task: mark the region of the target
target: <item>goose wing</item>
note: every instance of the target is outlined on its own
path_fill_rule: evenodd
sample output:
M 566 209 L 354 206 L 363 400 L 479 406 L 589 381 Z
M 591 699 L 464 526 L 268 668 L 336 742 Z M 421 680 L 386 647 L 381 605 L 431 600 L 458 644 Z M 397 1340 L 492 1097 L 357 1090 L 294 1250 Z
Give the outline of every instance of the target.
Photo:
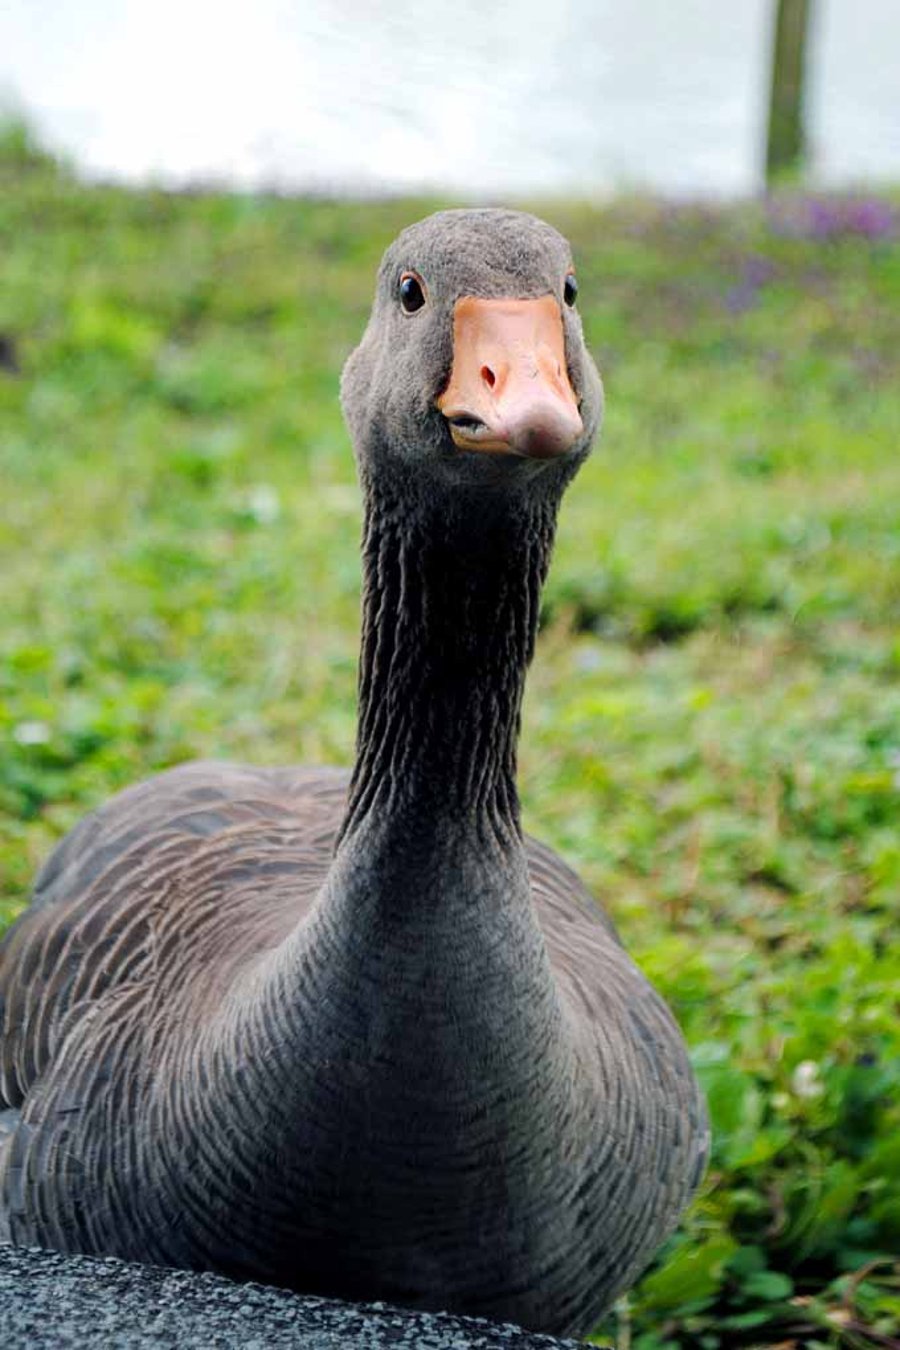
M 180 935 L 188 958 L 193 937 L 198 974 L 204 965 L 204 949 L 228 928 L 229 939 L 222 966 L 279 942 L 313 898 L 326 872 L 343 808 L 348 775 L 337 769 L 255 769 L 223 763 L 194 763 L 166 772 L 123 792 L 80 823 L 54 850 L 37 879 L 32 902 L 0 945 L 0 1107 L 18 1107 L 58 1051 L 71 1024 L 106 995 L 154 979 L 161 941 L 168 941 L 171 960 L 173 936 Z

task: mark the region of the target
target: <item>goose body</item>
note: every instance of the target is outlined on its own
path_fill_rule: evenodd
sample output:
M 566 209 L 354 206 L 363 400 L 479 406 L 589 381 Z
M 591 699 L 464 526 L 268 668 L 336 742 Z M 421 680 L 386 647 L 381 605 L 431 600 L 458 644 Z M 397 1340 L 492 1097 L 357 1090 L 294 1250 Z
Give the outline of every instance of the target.
M 672 1229 L 701 1175 L 708 1143 L 704 1110 L 678 1028 L 572 870 L 520 830 L 514 771 L 521 702 L 560 497 L 592 443 L 603 409 L 599 379 L 582 342 L 567 244 L 550 226 L 518 212 L 446 211 L 406 230 L 384 256 L 370 325 L 345 370 L 342 391 L 365 499 L 358 743 L 354 769 L 263 769 L 216 763 L 184 765 L 120 794 L 63 839 L 39 876 L 32 904 L 8 935 L 0 955 L 0 1227 L 13 1242 L 224 1272 L 313 1292 L 479 1314 L 557 1333 L 586 1332 Z

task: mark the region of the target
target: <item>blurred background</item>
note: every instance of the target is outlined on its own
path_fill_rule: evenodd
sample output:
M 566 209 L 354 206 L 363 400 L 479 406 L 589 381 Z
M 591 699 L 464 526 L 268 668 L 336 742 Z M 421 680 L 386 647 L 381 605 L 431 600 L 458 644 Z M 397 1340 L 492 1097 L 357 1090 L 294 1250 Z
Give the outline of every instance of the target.
M 258 0 L 252 7 L 190 0 L 6 0 L 0 12 L 0 671 L 0 927 L 16 916 L 51 845 L 88 810 L 138 778 L 190 758 L 349 764 L 354 750 L 360 499 L 336 396 L 341 365 L 363 331 L 381 251 L 408 221 L 459 199 L 530 204 L 571 238 L 579 276 L 579 310 L 608 391 L 604 434 L 565 502 L 525 709 L 519 773 L 527 828 L 563 852 L 611 911 L 627 945 L 680 1018 L 711 1108 L 715 1149 L 701 1195 L 656 1263 L 596 1334 L 619 1350 L 898 1350 L 900 1325 L 900 367 L 900 10 L 894 0 L 665 0 L 365 5 L 359 0 Z
M 66 152 L 91 176 L 169 183 L 210 182 L 332 192 L 434 191 L 470 195 L 573 193 L 587 197 L 622 189 L 651 189 L 681 196 L 747 194 L 763 182 L 773 0 L 681 0 L 518 2 L 403 0 L 377 6 L 358 0 L 259 0 L 251 7 L 196 0 L 44 0 L 6 0 L 0 20 L 0 91 L 9 106 L 23 109 L 48 145 Z M 900 176 L 900 10 L 894 0 L 818 0 L 808 33 L 809 168 L 816 182 L 831 185 L 890 180 Z

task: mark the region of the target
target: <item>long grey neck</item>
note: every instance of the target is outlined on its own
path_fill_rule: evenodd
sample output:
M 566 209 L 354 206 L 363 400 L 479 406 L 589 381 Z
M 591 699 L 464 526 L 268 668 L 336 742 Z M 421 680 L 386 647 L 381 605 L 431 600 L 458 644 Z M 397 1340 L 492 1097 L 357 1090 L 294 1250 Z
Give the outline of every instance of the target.
M 449 490 L 438 498 L 416 497 L 408 482 L 392 483 L 380 474 L 377 483 L 365 480 L 364 575 L 357 752 L 342 838 L 347 838 L 370 817 L 468 822 L 502 837 L 518 838 L 519 810 L 516 786 L 516 753 L 525 673 L 534 650 L 540 595 L 554 539 L 557 496 L 489 488 L 477 494 L 470 489 Z

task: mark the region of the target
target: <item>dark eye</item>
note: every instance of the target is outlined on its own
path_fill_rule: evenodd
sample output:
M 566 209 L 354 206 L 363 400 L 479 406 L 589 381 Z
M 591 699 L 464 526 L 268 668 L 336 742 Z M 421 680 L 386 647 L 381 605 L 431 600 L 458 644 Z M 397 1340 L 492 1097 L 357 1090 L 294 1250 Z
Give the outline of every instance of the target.
M 414 273 L 406 272 L 401 276 L 399 290 L 401 305 L 404 311 L 411 314 L 422 308 L 425 303 L 425 295 L 421 280 Z
M 566 276 L 564 284 L 564 300 L 567 306 L 571 307 L 575 304 L 578 292 L 578 284 L 575 275 L 571 273 Z

